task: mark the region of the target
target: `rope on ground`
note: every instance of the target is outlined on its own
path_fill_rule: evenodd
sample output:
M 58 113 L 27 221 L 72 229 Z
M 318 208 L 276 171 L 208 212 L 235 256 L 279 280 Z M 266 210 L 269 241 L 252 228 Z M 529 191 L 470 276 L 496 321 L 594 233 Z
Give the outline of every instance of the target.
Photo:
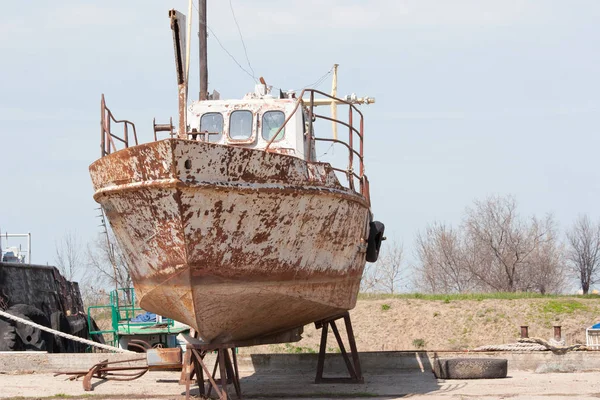
M 541 338 L 520 338 L 517 343 L 513 343 L 497 345 L 486 345 L 475 348 L 473 351 L 551 351 L 555 354 L 561 355 L 571 351 L 578 351 L 587 350 L 586 346 L 581 344 L 577 344 L 569 346 L 565 346 L 555 345 Z
M 510 344 L 490 345 L 486 345 L 475 348 L 473 351 L 544 351 L 549 350 L 544 346 L 535 344 L 515 343 L 508 343 Z
M 555 345 L 543 339 L 533 337 L 535 338 L 523 338 L 519 339 L 519 342 L 524 343 L 528 343 L 532 344 L 536 343 L 540 345 L 544 346 L 555 354 L 564 354 L 570 351 L 584 351 L 589 349 L 585 345 L 581 344 L 577 344 L 569 346 Z
M 1 316 L 26 325 L 32 326 L 38 329 L 51 333 L 55 335 L 92 346 L 111 351 L 123 353 L 135 353 L 132 351 L 115 347 L 99 343 L 86 339 L 81 338 L 77 336 L 71 335 L 60 331 L 54 330 L 45 326 L 36 323 L 16 316 L 1 310 L 0 311 L 0 316 Z

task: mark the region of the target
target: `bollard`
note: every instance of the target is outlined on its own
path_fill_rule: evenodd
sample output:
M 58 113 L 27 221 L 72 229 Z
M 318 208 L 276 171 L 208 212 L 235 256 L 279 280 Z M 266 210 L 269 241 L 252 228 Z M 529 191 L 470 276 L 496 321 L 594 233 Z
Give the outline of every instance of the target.
M 528 326 L 521 326 L 521 338 L 528 338 Z
M 554 326 L 554 340 L 557 341 L 561 341 L 562 336 L 561 331 L 561 326 Z

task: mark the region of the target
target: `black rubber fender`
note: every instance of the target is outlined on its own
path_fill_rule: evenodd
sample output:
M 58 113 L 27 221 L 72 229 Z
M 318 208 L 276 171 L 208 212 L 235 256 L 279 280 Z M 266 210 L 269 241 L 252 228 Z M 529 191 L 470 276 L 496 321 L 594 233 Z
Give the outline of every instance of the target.
M 366 261 L 372 263 L 377 261 L 379 254 L 382 242 L 384 238 L 385 225 L 378 221 L 371 221 L 370 224 L 369 235 L 366 254 Z

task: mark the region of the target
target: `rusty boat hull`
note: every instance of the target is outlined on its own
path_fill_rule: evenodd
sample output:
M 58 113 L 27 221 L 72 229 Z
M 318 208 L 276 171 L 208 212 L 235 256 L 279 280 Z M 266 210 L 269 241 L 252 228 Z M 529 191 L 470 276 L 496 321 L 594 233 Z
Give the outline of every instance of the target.
M 307 162 L 289 155 L 183 139 L 167 139 L 124 149 L 101 158 L 89 166 L 97 201 L 102 205 L 118 241 L 128 260 L 130 271 L 141 307 L 189 325 L 197 330 L 204 341 L 227 342 L 248 340 L 282 332 L 352 309 L 355 305 L 365 261 L 366 242 L 371 214 L 367 199 L 362 195 L 341 185 L 329 164 Z

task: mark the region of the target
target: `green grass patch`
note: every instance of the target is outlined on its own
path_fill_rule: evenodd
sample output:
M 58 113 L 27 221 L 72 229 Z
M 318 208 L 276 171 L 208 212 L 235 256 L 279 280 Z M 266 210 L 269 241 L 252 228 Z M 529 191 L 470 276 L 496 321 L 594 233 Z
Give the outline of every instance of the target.
M 392 307 L 388 304 L 382 304 L 381 306 L 381 310 L 384 311 L 386 311 L 390 309 Z
M 566 300 L 550 300 L 542 305 L 541 309 L 543 313 L 550 314 L 570 314 L 577 310 L 587 311 L 588 307 L 584 304 L 578 301 L 565 299 Z
M 496 300 L 531 299 L 567 299 L 571 298 L 582 299 L 600 299 L 600 295 L 566 295 L 548 294 L 544 295 L 532 292 L 495 292 L 491 293 L 471 293 L 449 294 L 432 294 L 414 293 L 392 294 L 368 293 L 359 293 L 358 298 L 362 300 L 404 299 L 412 299 L 436 301 L 442 301 L 446 303 L 457 300 L 476 300 L 478 301 L 491 299 Z
M 289 343 L 284 344 L 284 349 L 286 353 L 296 354 L 309 353 L 316 353 L 316 350 L 310 347 L 295 346 Z

